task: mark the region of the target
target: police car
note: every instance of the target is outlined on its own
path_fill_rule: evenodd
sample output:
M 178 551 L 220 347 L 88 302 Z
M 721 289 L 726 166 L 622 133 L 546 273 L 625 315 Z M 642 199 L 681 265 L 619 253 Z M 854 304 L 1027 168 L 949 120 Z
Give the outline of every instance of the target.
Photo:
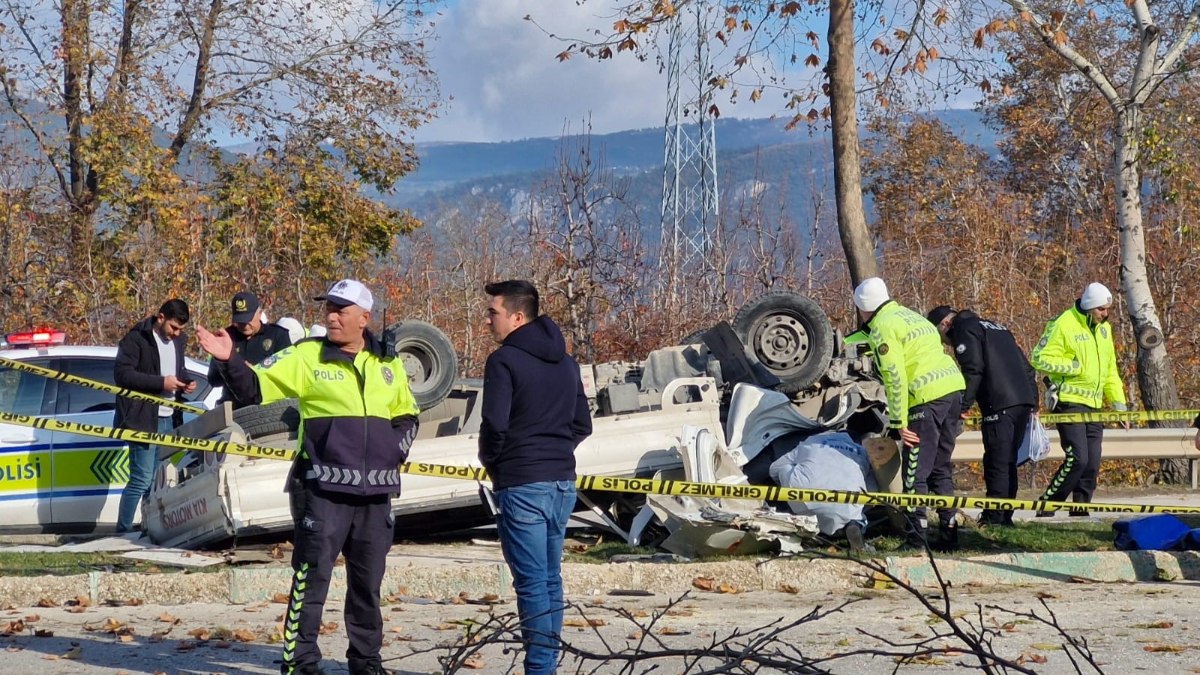
M 85 532 L 115 528 L 119 497 L 129 474 L 127 446 L 124 442 L 60 432 L 56 432 L 0 423 L 0 531 Z M 0 411 L 51 418 L 63 421 L 112 427 L 116 395 L 0 366 Z M 66 345 L 64 332 L 52 330 L 8 334 L 0 348 L 0 357 L 113 385 L 116 347 Z M 210 386 L 207 380 L 207 364 L 188 358 L 186 368 L 199 386 L 185 398 L 200 407 L 212 408 L 221 391 Z

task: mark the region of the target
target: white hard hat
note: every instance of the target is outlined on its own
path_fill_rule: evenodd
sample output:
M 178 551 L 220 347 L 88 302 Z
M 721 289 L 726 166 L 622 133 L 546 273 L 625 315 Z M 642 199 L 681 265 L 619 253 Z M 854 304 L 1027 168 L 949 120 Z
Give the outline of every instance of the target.
M 327 331 L 326 327 L 321 324 L 314 324 L 310 327 L 309 332 L 310 336 L 315 337 L 322 337 L 326 335 Z

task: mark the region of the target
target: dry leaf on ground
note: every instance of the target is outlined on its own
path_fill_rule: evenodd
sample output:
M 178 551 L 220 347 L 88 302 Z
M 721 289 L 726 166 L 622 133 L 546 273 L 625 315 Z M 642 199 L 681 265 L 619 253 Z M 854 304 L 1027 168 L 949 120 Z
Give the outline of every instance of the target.
M 1153 645 L 1148 645 L 1144 647 L 1144 651 L 1151 652 L 1176 653 L 1182 652 L 1188 650 L 1187 646 L 1172 644 L 1157 644 Z

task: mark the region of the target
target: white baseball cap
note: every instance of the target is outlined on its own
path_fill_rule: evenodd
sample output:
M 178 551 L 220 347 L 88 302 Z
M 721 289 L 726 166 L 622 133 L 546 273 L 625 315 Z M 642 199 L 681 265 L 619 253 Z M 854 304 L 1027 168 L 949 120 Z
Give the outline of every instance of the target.
M 373 307 L 373 296 L 366 286 L 357 280 L 349 279 L 344 279 L 335 283 L 322 295 L 315 297 L 313 300 L 333 302 L 342 306 L 353 304 L 358 306 L 369 312 Z

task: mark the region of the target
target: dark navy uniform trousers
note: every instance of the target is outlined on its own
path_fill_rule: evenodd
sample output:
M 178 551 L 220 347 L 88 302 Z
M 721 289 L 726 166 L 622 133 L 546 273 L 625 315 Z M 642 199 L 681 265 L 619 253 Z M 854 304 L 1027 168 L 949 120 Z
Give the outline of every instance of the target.
M 296 518 L 295 545 L 292 558 L 293 580 L 284 622 L 284 646 L 282 672 L 286 675 L 305 666 L 318 664 L 322 657 L 317 641 L 329 584 L 338 554 L 344 555 L 347 583 L 344 618 L 350 644 L 346 654 L 351 673 L 357 672 L 367 664 L 380 662 L 383 623 L 380 607 L 381 586 L 387 555 L 393 540 L 393 520 L 389 494 L 361 496 L 322 491 L 309 483 L 298 491 L 293 483 L 293 513 Z

